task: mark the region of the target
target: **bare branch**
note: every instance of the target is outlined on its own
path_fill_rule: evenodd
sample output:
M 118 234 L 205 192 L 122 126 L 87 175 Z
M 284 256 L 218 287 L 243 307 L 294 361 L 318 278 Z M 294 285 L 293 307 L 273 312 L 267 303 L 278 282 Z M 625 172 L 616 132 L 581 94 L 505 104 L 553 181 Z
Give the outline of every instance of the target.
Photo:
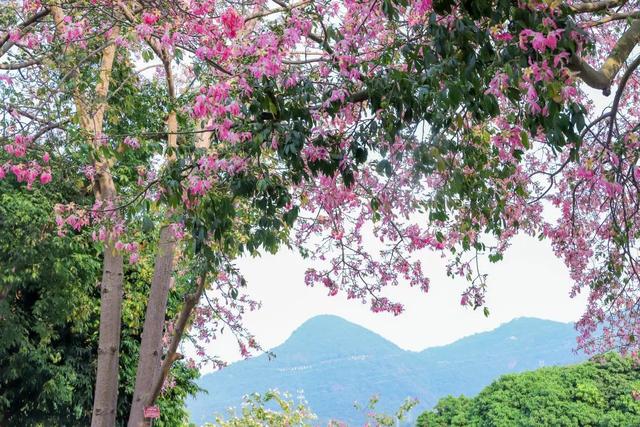
M 614 100 L 611 112 L 611 117 L 609 125 L 609 129 L 607 139 L 607 145 L 609 145 L 611 141 L 613 132 L 613 128 L 615 123 L 615 119 L 619 109 L 619 103 L 622 97 L 624 90 L 629 79 L 633 73 L 640 65 L 640 54 L 630 65 L 625 72 L 621 80 L 614 98 Z
M 620 38 L 608 57 L 598 71 L 577 56 L 572 57 L 569 63 L 569 68 L 574 71 L 578 72 L 578 76 L 588 85 L 596 89 L 602 90 L 605 95 L 610 95 L 610 87 L 614 79 L 627 59 L 633 49 L 640 41 L 640 20 L 634 20 L 626 31 Z
M 5 70 L 16 70 L 26 68 L 38 64 L 42 62 L 43 58 L 33 58 L 35 59 L 26 60 L 21 62 L 7 63 L 0 63 L 0 69 Z
M 636 10 L 633 11 L 610 14 L 599 20 L 588 21 L 583 24 L 585 28 L 588 28 L 606 24 L 607 23 L 618 20 L 631 19 L 636 19 L 640 18 L 640 11 Z
M 628 0 L 601 0 L 599 1 L 595 1 L 583 2 L 578 4 L 574 4 L 570 6 L 571 10 L 576 13 L 592 13 L 602 11 L 614 7 L 624 5 Z

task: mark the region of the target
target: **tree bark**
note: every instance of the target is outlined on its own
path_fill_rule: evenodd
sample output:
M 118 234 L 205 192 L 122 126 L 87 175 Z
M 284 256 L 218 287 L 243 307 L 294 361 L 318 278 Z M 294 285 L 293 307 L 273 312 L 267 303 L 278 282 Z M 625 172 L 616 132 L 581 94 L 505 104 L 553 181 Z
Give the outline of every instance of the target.
M 148 405 L 149 392 L 158 374 L 161 363 L 162 349 L 162 338 L 165 320 L 167 301 L 170 287 L 175 248 L 175 240 L 171 228 L 164 226 L 160 233 L 158 248 L 155 261 L 154 272 L 145 317 L 137 369 L 135 386 L 131 410 L 128 422 L 128 427 L 136 427 L 145 425 L 143 415 L 144 407 Z
M 593 1 L 577 3 L 575 2 L 569 6 L 572 11 L 578 13 L 593 13 L 623 5 L 628 1 L 626 0 L 600 0 L 598 1 Z
M 116 421 L 119 379 L 119 357 L 123 292 L 123 257 L 115 248 L 113 239 L 108 238 L 105 243 L 101 292 L 100 319 L 97 367 L 91 427 L 114 427 Z M 116 203 L 117 191 L 110 170 L 110 161 L 106 159 L 101 159 L 95 162 L 96 176 L 94 183 L 94 191 L 97 200 Z M 105 49 L 101 63 L 100 79 L 96 88 L 96 95 L 98 99 L 105 100 L 108 90 L 111 71 L 115 55 L 116 45 L 112 44 Z M 81 122 L 85 130 L 89 131 L 94 138 L 101 135 L 106 104 L 102 101 L 91 118 L 86 114 L 81 114 Z
M 164 227 L 160 234 L 159 243 L 159 249 L 155 263 L 151 289 L 145 317 L 140 354 L 136 375 L 136 381 L 131 410 L 128 422 L 128 427 L 137 427 L 146 426 L 144 418 L 144 407 L 153 405 L 157 397 L 173 363 L 180 358 L 177 354 L 177 348 L 188 319 L 204 288 L 204 282 L 200 285 L 194 294 L 188 296 L 178 319 L 172 340 L 166 356 L 162 360 L 162 334 L 164 327 L 165 316 L 175 249 L 175 241 L 168 227 Z M 176 114 L 173 110 L 167 117 L 168 139 L 168 146 L 174 148 L 178 145 L 176 139 L 177 125 Z M 195 144 L 196 148 L 209 148 L 211 132 L 202 132 L 197 134 Z M 166 160 L 171 161 L 175 160 L 175 156 L 169 156 Z M 199 123 L 199 129 L 204 129 L 204 123 Z M 173 83 L 169 78 L 168 83 L 171 88 Z
M 616 76 L 633 50 L 640 41 L 640 20 L 637 19 L 632 21 L 629 27 L 619 39 L 609 55 L 598 71 L 577 56 L 572 56 L 568 65 L 570 69 L 577 72 L 579 77 L 588 85 L 593 88 L 602 90 L 607 97 L 610 93 L 610 88 Z
M 121 316 L 123 293 L 123 256 L 117 252 L 112 236 L 107 237 L 103 255 L 103 271 L 101 285 L 100 319 L 96 377 L 91 427 L 114 427 L 116 422 L 117 409 Z M 104 117 L 107 106 L 107 96 L 117 47 L 113 42 L 119 34 L 119 27 L 114 27 L 109 36 L 109 42 L 102 53 L 98 79 L 94 92 L 97 103 L 91 108 L 85 104 L 79 93 L 74 94 L 75 102 L 81 126 L 95 147 L 100 144 L 99 138 L 102 133 Z M 94 163 L 96 174 L 93 185 L 96 200 L 115 203 L 117 195 L 116 187 L 110 172 L 111 160 L 99 157 Z M 63 26 L 64 14 L 59 5 L 53 5 L 50 9 L 58 34 Z
M 136 380 L 131 408 L 128 421 L 128 427 L 138 427 L 146 425 L 144 418 L 144 408 L 153 404 L 154 399 L 150 399 L 150 390 L 160 374 L 160 370 L 162 351 L 162 337 L 165 323 L 166 309 L 172 273 L 175 248 L 175 239 L 169 227 L 165 225 L 160 233 L 153 277 L 146 311 L 136 375 Z M 171 102 L 175 101 L 175 90 L 171 66 L 170 54 L 161 48 L 157 47 L 165 68 L 168 92 Z M 167 117 L 167 147 L 174 150 L 177 146 L 177 133 L 178 127 L 176 110 L 171 110 Z M 165 158 L 169 164 L 175 161 L 175 152 Z
M 207 275 L 205 272 L 198 280 L 197 286 L 193 293 L 187 296 L 181 311 L 174 326 L 174 330 L 168 350 L 163 360 L 162 365 L 149 392 L 148 400 L 149 404 L 153 403 L 160 393 L 165 380 L 169 373 L 172 364 L 181 357 L 177 352 L 178 347 L 184 333 L 188 328 L 189 324 L 189 320 L 194 309 L 198 303 L 206 287 L 206 279 Z
M 116 250 L 111 241 L 105 246 L 103 274 L 101 288 L 101 302 L 98 353 L 98 361 L 91 427 L 111 427 L 115 426 L 117 408 L 120 334 L 121 324 L 121 312 L 123 292 L 122 286 L 123 280 L 123 258 Z

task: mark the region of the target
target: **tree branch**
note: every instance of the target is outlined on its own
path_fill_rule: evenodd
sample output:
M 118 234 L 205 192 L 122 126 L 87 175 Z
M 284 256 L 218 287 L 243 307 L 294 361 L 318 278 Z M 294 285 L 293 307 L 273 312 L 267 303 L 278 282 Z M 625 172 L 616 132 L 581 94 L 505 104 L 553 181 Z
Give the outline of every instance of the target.
M 35 59 L 26 60 L 21 62 L 7 63 L 0 63 L 0 69 L 5 70 L 16 70 L 29 67 L 30 66 L 38 64 L 42 62 L 43 58 L 33 58 Z
M 612 138 L 615 119 L 619 109 L 619 103 L 622 97 L 624 90 L 629 79 L 633 73 L 640 65 L 640 54 L 630 65 L 625 72 L 621 80 L 615 95 L 614 100 L 611 111 L 611 116 L 607 138 L 607 145 L 609 145 Z
M 589 28 L 605 24 L 614 21 L 618 20 L 631 19 L 636 19 L 640 18 L 640 10 L 635 10 L 633 11 L 616 13 L 610 14 L 599 20 L 588 21 L 583 24 L 585 28 Z
M 49 14 L 51 11 L 48 7 L 35 14 L 28 18 L 21 24 L 18 26 L 21 30 L 21 36 L 23 30 L 27 28 Z M 5 36 L 0 39 L 0 57 L 4 55 L 15 43 L 9 40 L 10 38 L 9 31 Z
M 605 95 L 609 96 L 611 84 L 630 54 L 633 49 L 640 41 L 640 20 L 634 20 L 626 31 L 620 38 L 608 57 L 598 71 L 577 56 L 572 56 L 569 62 L 569 67 L 572 71 L 576 71 L 578 75 L 585 83 L 593 88 L 602 90 Z
M 614 7 L 624 5 L 628 0 L 602 0 L 598 1 L 583 2 L 578 4 L 574 4 L 568 7 L 575 13 L 592 13 L 597 12 L 608 9 Z
M 185 302 L 176 322 L 174 329 L 174 333 L 169 347 L 162 363 L 160 374 L 156 379 L 155 383 L 151 389 L 147 399 L 147 406 L 153 404 L 158 397 L 172 365 L 175 361 L 179 359 L 177 350 L 183 334 L 187 328 L 189 319 L 193 310 L 199 301 L 205 288 L 207 272 L 205 272 L 199 277 L 196 290 L 185 298 Z

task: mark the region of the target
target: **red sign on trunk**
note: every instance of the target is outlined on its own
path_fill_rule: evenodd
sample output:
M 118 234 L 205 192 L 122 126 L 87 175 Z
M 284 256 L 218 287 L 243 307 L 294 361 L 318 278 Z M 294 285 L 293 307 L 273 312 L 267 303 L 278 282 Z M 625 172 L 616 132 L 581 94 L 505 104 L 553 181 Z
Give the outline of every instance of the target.
M 160 411 L 159 407 L 155 406 L 152 406 L 144 408 L 144 416 L 145 418 L 156 419 L 160 417 Z

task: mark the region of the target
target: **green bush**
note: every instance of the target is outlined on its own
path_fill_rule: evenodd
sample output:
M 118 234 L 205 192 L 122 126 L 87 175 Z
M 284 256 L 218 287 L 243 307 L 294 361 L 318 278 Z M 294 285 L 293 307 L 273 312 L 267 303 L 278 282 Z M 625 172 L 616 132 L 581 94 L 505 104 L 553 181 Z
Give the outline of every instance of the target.
M 610 353 L 581 364 L 572 366 L 543 368 L 530 372 L 506 375 L 497 380 L 473 398 L 462 396 L 456 398 L 450 396 L 441 400 L 433 410 L 423 413 L 417 420 L 417 427 L 449 426 L 640 426 L 640 402 L 633 397 L 640 388 L 640 370 L 636 361 Z

